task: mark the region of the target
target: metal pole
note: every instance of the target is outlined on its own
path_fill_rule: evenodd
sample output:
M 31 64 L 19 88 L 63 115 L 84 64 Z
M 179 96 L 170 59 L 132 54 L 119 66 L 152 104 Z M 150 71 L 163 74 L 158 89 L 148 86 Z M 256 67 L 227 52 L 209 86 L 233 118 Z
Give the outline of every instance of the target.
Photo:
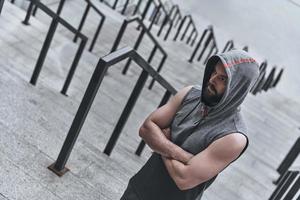
M 186 42 L 186 44 L 190 44 L 189 43 L 191 40 L 192 36 L 196 33 L 196 29 L 194 28 L 190 34 Z
M 140 7 L 141 3 L 143 0 L 139 0 L 136 6 L 132 15 L 136 15 Z
M 43 65 L 49 49 L 53 38 L 57 27 L 58 25 L 58 16 L 55 16 L 52 20 L 50 27 L 48 31 L 47 35 L 40 53 L 31 78 L 30 82 L 32 85 L 36 85 L 36 83 Z
M 157 33 L 158 38 L 159 37 L 162 31 L 168 20 L 167 15 L 166 15 L 162 23 L 158 32 Z
M 204 42 L 204 46 L 197 60 L 198 61 L 200 61 L 203 55 L 209 44 L 213 37 L 213 33 L 211 31 L 210 34 L 207 39 L 205 43 Z
M 89 50 L 91 53 L 93 49 L 97 39 L 99 35 L 101 29 L 104 23 L 105 19 L 105 18 L 103 15 L 102 17 L 99 24 L 94 36 L 90 46 Z
M 263 86 L 262 89 L 265 91 L 267 91 L 270 87 L 273 81 L 276 68 L 277 67 L 273 67 L 269 75 L 266 80 L 266 81 Z
M 194 50 L 189 60 L 187 61 L 191 63 L 192 63 L 195 56 L 202 43 L 203 40 L 207 33 L 209 29 L 205 29 L 201 37 Z
M 206 64 L 208 60 L 211 56 L 213 52 L 213 51 L 216 47 L 213 41 L 213 46 L 210 50 L 204 62 L 202 63 L 205 64 Z
M 112 7 L 114 9 L 116 9 L 117 3 L 118 5 L 118 0 L 115 0 L 115 1 Z
M 51 165 L 47 168 L 49 169 L 59 176 L 61 176 L 69 170 L 64 167 L 71 153 L 73 147 L 77 139 L 91 106 L 103 79 L 108 68 L 104 60 L 100 59 L 94 72 L 92 76 L 86 91 L 78 109 L 76 114 L 63 145 L 58 157 L 56 161 Z
M 126 0 L 125 4 L 121 12 L 121 14 L 123 14 L 124 15 L 126 10 L 128 6 L 129 0 Z
M 31 0 L 27 10 L 26 16 L 23 22 L 21 22 L 25 25 L 29 25 L 29 21 L 31 16 L 32 10 L 34 5 L 33 0 Z
M 86 7 L 86 8 L 82 17 L 80 23 L 78 27 L 77 32 L 75 35 L 74 40 L 73 38 L 73 42 L 77 42 L 78 36 L 78 35 L 81 31 L 86 19 L 90 9 L 90 5 L 88 3 Z
M 148 28 L 149 32 L 150 32 L 154 23 L 155 19 L 156 19 L 159 12 L 161 8 L 161 4 L 156 8 L 155 13 Z
M 173 26 L 173 22 L 171 21 L 170 20 L 169 27 L 164 38 L 164 40 L 165 42 L 168 38 L 171 30 Z
M 272 85 L 272 87 L 275 87 L 278 83 L 281 78 L 282 74 L 284 69 L 281 69 L 274 82 Z
M 127 121 L 130 114 L 132 110 L 135 105 L 138 98 L 143 88 L 148 77 L 148 72 L 144 70 L 143 70 L 131 94 L 123 111 L 119 119 L 117 124 L 114 129 L 112 134 L 103 152 L 109 156 L 111 153 L 122 131 L 124 126 Z
M 191 46 L 192 48 L 198 36 L 198 31 L 196 29 L 196 33 L 191 43 Z
M 277 169 L 277 172 L 282 175 L 283 174 L 286 172 L 293 163 L 298 156 L 300 152 L 300 137 L 298 137 L 298 138 L 286 156 Z
M 159 73 L 161 70 L 166 60 L 167 56 L 165 55 L 164 55 L 158 67 L 157 72 Z M 154 84 L 155 80 L 153 77 L 149 85 L 148 89 L 151 90 Z
M 176 41 L 178 36 L 180 32 L 187 17 L 186 15 L 181 22 L 177 30 L 176 34 L 173 39 L 173 41 Z
M 145 31 L 146 30 L 142 29 L 140 34 L 134 46 L 134 50 L 137 50 L 144 36 L 145 32 Z M 127 72 L 131 63 L 131 60 L 133 59 L 129 58 L 126 63 L 122 72 L 122 73 L 124 76 Z
M 117 36 L 116 40 L 115 40 L 111 50 L 110 53 L 116 50 L 117 50 L 117 49 L 122 38 L 124 34 L 127 27 L 127 23 L 128 24 L 126 20 L 126 18 L 123 22 L 123 24 L 122 24 Z
M 0 14 L 1 14 L 4 3 L 4 0 L 0 0 Z
M 73 61 L 71 67 L 69 71 L 66 79 L 62 89 L 61 92 L 62 94 L 66 95 L 68 94 L 66 94 L 73 77 L 73 76 L 78 65 L 79 61 L 81 57 L 87 41 L 87 38 L 83 38 L 85 39 L 82 39 Z
M 158 108 L 166 104 L 168 101 L 171 95 L 171 92 L 167 91 L 166 91 L 158 107 Z M 145 146 L 145 143 L 142 139 L 135 153 L 136 155 L 140 156 Z
M 182 41 L 184 38 L 186 34 L 192 23 L 192 21 L 190 20 L 187 26 L 186 27 L 186 28 L 183 33 L 180 40 Z M 189 19 L 190 19 L 190 18 L 189 17 Z

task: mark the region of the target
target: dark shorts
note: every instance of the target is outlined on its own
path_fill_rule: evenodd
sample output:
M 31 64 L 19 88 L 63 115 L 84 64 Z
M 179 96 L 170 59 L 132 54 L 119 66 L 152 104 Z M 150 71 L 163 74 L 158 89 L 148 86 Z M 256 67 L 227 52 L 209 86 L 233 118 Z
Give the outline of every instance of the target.
M 125 191 L 120 200 L 140 200 L 137 195 L 136 192 L 135 192 L 133 187 L 129 184 L 128 185 Z

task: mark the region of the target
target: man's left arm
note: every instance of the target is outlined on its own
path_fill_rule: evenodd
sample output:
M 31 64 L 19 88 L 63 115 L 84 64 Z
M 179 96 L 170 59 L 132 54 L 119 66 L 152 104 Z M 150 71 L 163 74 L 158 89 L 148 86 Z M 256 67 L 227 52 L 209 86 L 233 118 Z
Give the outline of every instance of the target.
M 245 136 L 239 133 L 233 133 L 218 139 L 215 141 L 204 150 L 198 154 L 191 158 L 191 160 L 186 164 L 170 158 L 163 157 L 163 160 L 167 169 L 167 170 L 179 189 L 183 190 L 190 189 L 212 178 L 224 169 L 228 165 L 239 156 L 247 144 L 247 140 Z

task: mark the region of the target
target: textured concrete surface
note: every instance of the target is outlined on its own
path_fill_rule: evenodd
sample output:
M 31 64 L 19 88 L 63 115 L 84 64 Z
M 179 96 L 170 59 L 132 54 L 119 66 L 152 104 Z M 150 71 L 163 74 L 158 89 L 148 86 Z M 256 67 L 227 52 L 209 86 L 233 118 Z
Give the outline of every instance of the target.
M 152 151 L 148 148 L 140 158 L 133 154 L 140 140 L 137 133 L 139 126 L 147 115 L 156 108 L 164 92 L 157 83 L 151 92 L 145 88 L 111 156 L 106 156 L 102 152 L 141 70 L 132 64 L 127 76 L 120 75 L 124 62 L 112 67 L 105 78 L 81 132 L 67 165 L 71 170 L 61 179 L 45 168 L 54 162 L 75 114 L 91 75 L 99 57 L 108 53 L 112 44 L 111 39 L 115 37 L 122 20 L 120 15 L 113 12 L 103 5 L 99 5 L 109 16 L 94 53 L 84 52 L 66 98 L 59 93 L 77 47 L 72 41 L 69 33 L 60 28 L 53 42 L 37 85 L 33 86 L 28 83 L 47 29 L 46 19 L 41 15 L 31 21 L 31 26 L 25 26 L 20 23 L 24 16 L 24 12 L 6 1 L 0 20 L 0 89 L 2 94 L 0 102 L 0 176 L 5 178 L 0 180 L 0 199 L 34 199 L 41 196 L 51 199 L 118 199 L 123 192 L 130 177 L 144 164 Z M 248 118 L 250 146 L 244 156 L 223 172 L 204 196 L 204 200 L 233 199 L 252 200 L 268 198 L 274 188 L 272 181 L 278 177 L 275 170 L 299 135 L 299 104 L 280 95 L 276 89 L 270 92 L 248 97 L 243 107 L 245 117 Z M 201 63 L 186 64 L 186 57 L 191 49 L 181 43 L 161 42 L 170 55 L 162 72 L 163 76 L 178 89 L 185 85 L 199 83 L 202 77 L 203 67 Z M 64 17 L 74 23 L 79 19 L 72 16 L 72 10 L 79 14 L 82 1 L 68 1 L 63 13 Z M 137 35 L 135 26 L 131 26 L 126 34 L 122 45 L 133 45 L 132 38 Z M 138 51 L 144 56 L 148 55 L 152 44 L 146 41 Z M 87 27 L 86 34 L 92 35 L 95 27 Z M 95 16 L 91 16 L 89 25 L 97 24 Z M 51 4 L 54 8 L 57 4 Z

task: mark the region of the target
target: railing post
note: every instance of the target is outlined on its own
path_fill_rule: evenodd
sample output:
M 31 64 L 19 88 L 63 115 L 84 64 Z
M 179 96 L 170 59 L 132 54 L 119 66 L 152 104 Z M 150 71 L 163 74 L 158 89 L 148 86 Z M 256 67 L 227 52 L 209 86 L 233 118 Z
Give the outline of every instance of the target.
M 116 50 L 117 50 L 119 44 L 124 34 L 128 23 L 127 24 L 126 18 L 123 23 L 124 24 L 122 24 L 117 36 L 116 40 L 115 40 L 111 50 L 110 53 Z
M 31 78 L 30 82 L 32 85 L 36 85 L 36 83 L 43 65 L 47 54 L 49 49 L 58 24 L 58 16 L 57 16 L 53 18 L 49 29 L 47 35 L 40 53 Z
M 71 67 L 69 71 L 66 79 L 62 89 L 61 92 L 62 94 L 66 95 L 69 86 L 71 82 L 76 69 L 83 52 L 84 49 L 87 41 L 87 38 L 83 38 L 85 39 L 82 39 L 73 61 Z
M 188 30 L 192 24 L 192 22 L 190 18 L 189 17 L 190 20 L 187 26 L 186 27 L 186 28 L 183 33 L 180 40 L 182 41 L 183 40 L 185 36 L 188 31 Z
M 272 87 L 276 87 L 276 86 L 280 80 L 284 69 L 282 68 L 276 78 L 272 84 Z
M 134 46 L 134 50 L 137 50 L 144 36 L 146 30 L 143 28 L 141 31 L 139 36 Z M 122 71 L 122 73 L 124 76 L 127 72 L 131 63 L 131 60 L 133 60 L 129 58 L 126 63 Z
M 201 37 L 194 50 L 189 60 L 187 61 L 191 63 L 192 63 L 194 58 L 195 57 L 197 52 L 198 52 L 198 50 L 200 47 L 204 38 L 206 35 L 209 29 L 207 29 L 209 28 L 205 29 Z
M 167 23 L 168 19 L 167 15 L 166 15 L 162 23 L 158 32 L 157 33 L 158 38 L 159 37 L 164 27 Z
M 173 39 L 173 41 L 176 41 L 178 36 L 179 36 L 179 34 L 182 28 L 187 17 L 186 15 L 182 20 L 179 26 L 175 35 Z
M 213 48 L 212 46 L 208 54 L 207 55 L 206 59 L 204 60 L 203 64 L 206 64 L 208 60 L 212 55 L 213 51 L 216 47 L 215 43 L 212 39 L 213 43 Z
M 211 31 L 210 34 L 207 39 L 205 43 L 204 42 L 204 46 L 197 60 L 198 61 L 200 61 L 203 55 L 209 44 L 213 37 L 213 33 Z
M 124 126 L 127 121 L 130 114 L 142 90 L 148 77 L 148 72 L 144 70 L 143 70 L 131 94 L 123 111 L 119 119 L 117 124 L 114 129 L 112 134 L 103 152 L 109 156 L 111 153 L 122 131 Z
M 29 22 L 31 15 L 34 4 L 34 2 L 33 4 L 34 0 L 31 0 L 27 10 L 26 16 L 23 22 L 21 22 L 25 25 L 29 25 Z
M 162 58 L 162 59 L 158 67 L 157 72 L 159 73 L 161 70 L 166 60 L 167 56 L 165 54 Z M 154 84 L 155 80 L 153 77 L 149 85 L 148 89 L 151 90 Z
M 283 174 L 287 171 L 299 155 L 300 151 L 300 137 L 298 137 L 298 138 L 286 156 L 277 169 L 277 171 L 280 175 L 280 176 L 277 181 L 273 182 L 276 184 L 278 184 L 278 181 Z
M 74 145 L 76 141 L 89 111 L 91 107 L 100 85 L 103 79 L 108 68 L 105 62 L 101 59 L 100 59 L 95 69 L 88 86 L 76 114 L 63 145 L 58 157 L 56 161 L 47 168 L 52 171 L 59 176 L 64 175 L 68 170 L 65 165 L 70 155 Z
M 191 46 L 192 48 L 198 36 L 198 31 L 196 29 L 196 33 L 191 43 Z
M 155 13 L 148 28 L 148 29 L 150 32 L 154 23 L 161 8 L 161 4 L 159 4 L 159 6 L 155 9 Z
M 173 24 L 173 23 L 171 20 L 170 23 L 168 24 L 170 24 L 168 29 L 165 35 L 164 40 L 165 41 L 166 41 L 169 35 L 171 30 L 172 30 Z
M 186 44 L 190 44 L 189 43 L 191 40 L 192 36 L 196 33 L 196 29 L 194 28 L 190 34 L 186 42 Z
M 79 32 L 80 33 L 85 22 L 85 21 L 90 9 L 90 5 L 88 3 L 85 9 L 84 13 L 81 19 L 80 23 L 78 27 L 77 32 L 75 35 L 74 40 L 73 38 L 73 42 L 77 42 L 78 36 Z
M 166 104 L 168 101 L 171 95 L 171 92 L 167 91 L 166 91 L 158 107 L 158 108 Z M 145 143 L 142 139 L 138 147 L 135 152 L 136 155 L 140 156 L 145 146 Z
M 112 7 L 114 9 L 116 9 L 117 3 L 118 5 L 118 0 L 115 0 L 115 1 Z
M 138 11 L 143 0 L 139 0 L 136 6 L 132 15 L 136 15 Z
M 89 48 L 89 50 L 91 53 L 93 49 L 99 35 L 101 29 L 104 23 L 105 19 L 105 18 L 103 15 L 102 17 L 96 31 L 92 41 Z
M 4 0 L 0 0 L 0 14 L 1 14 L 4 3 Z
M 121 12 L 122 15 L 124 15 L 126 10 L 128 6 L 129 0 L 126 0 L 125 4 Z
M 270 197 L 269 200 L 278 200 L 282 199 L 283 195 L 285 194 L 292 183 L 299 173 L 299 171 L 290 171 L 286 172 L 283 179 L 278 186 L 274 191 Z M 286 199 L 288 198 L 283 198 Z
M 273 67 L 270 73 L 269 74 L 269 75 L 266 80 L 266 81 L 262 87 L 263 90 L 266 91 L 269 89 L 273 81 L 276 68 L 277 67 Z

